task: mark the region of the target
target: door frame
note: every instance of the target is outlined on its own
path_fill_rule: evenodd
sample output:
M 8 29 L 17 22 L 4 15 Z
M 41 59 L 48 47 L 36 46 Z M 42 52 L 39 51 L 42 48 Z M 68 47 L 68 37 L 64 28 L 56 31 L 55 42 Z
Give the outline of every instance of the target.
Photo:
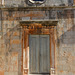
M 49 39 L 50 41 L 50 71 L 52 67 L 55 71 L 55 38 L 54 33 L 55 29 L 54 28 L 55 26 L 44 25 L 37 23 L 33 23 L 29 24 L 29 25 L 25 23 L 23 25 L 21 22 L 22 30 L 22 69 L 23 75 L 29 75 L 29 35 L 47 35 L 47 33 L 50 37 Z M 51 74 L 51 71 L 50 72 Z

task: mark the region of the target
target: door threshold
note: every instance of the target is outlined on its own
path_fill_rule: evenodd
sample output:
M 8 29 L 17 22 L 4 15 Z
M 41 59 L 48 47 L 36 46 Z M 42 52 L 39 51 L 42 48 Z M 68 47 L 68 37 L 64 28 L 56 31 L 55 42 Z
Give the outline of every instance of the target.
M 49 74 L 28 74 L 31 75 L 51 75 Z
M 49 74 L 28 74 L 31 75 L 51 75 Z

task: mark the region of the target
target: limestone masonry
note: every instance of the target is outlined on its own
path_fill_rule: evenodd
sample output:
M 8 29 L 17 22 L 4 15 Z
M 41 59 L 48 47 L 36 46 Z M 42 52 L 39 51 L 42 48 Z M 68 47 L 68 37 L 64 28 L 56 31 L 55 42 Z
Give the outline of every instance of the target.
M 34 29 L 32 25 L 33 22 L 30 21 L 34 21 L 37 27 L 36 28 L 38 27 L 37 24 L 38 23 L 43 24 L 48 25 L 48 23 L 46 21 L 50 21 L 49 24 L 53 25 L 50 29 L 50 33 L 52 36 L 53 46 L 52 43 L 50 48 L 54 50 L 55 51 L 51 51 L 51 59 L 50 75 L 75 75 L 75 0 L 45 0 L 47 1 L 41 4 L 34 4 L 30 2 L 28 1 L 30 0 L 0 0 L 0 75 L 35 75 L 33 74 L 25 74 L 24 69 L 25 69 L 24 65 L 28 64 L 26 63 L 24 63 L 25 58 L 24 57 L 24 51 L 23 53 L 24 48 L 23 45 L 28 43 L 23 42 L 23 38 L 27 39 L 25 38 L 28 36 L 24 36 L 23 31 L 26 29 L 28 29 L 28 30 L 26 30 L 30 35 L 31 31 L 32 33 L 34 32 L 30 30 L 29 29 L 31 26 L 31 29 L 33 28 Z M 36 29 L 35 33 L 39 34 L 45 33 L 39 29 L 39 30 Z M 44 27 L 40 25 L 39 24 L 39 28 L 44 28 Z M 49 33 L 49 31 L 45 29 L 46 33 Z M 28 26 L 28 27 L 24 26 L 22 25 L 26 25 Z M 29 60 L 29 56 L 28 58 L 27 62 Z M 31 25 L 30 27 L 28 25 L 29 24 Z M 46 27 L 45 28 L 50 28 L 48 27 L 44 26 Z M 36 21 L 37 21 L 39 22 L 36 23 Z M 26 71 L 29 71 L 29 67 L 28 70 Z M 27 48 L 29 48 L 28 46 Z M 54 26 L 55 25 L 57 26 Z

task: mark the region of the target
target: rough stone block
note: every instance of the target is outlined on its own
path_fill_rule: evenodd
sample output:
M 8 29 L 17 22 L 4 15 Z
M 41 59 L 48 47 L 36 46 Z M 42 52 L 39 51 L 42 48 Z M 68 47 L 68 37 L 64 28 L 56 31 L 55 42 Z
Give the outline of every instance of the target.
M 0 75 L 4 75 L 4 71 L 0 71 Z
M 4 75 L 18 75 L 18 72 L 5 72 Z
M 15 32 L 13 32 L 13 36 L 19 36 L 19 32 L 17 31 Z
M 11 40 L 11 44 L 20 44 L 20 40 L 19 39 L 17 40 Z

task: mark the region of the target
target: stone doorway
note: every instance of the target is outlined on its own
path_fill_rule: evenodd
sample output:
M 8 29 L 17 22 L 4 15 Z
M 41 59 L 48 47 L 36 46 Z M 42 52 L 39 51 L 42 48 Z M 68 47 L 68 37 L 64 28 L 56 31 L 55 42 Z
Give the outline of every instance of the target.
M 30 61 L 29 54 L 30 50 L 29 52 L 30 49 L 29 44 L 29 35 L 49 35 L 49 44 L 50 42 L 49 46 L 50 50 L 49 48 L 50 54 L 49 60 L 50 60 L 49 64 L 50 66 L 48 70 L 50 71 L 46 73 L 51 73 L 51 69 L 52 67 L 54 71 L 55 67 L 55 45 L 54 32 L 54 28 L 57 24 L 57 21 L 21 21 L 20 24 L 22 27 L 22 63 L 23 61 L 22 67 L 23 75 L 33 75 L 29 73 L 31 73 L 30 69 L 31 70 L 29 65 Z

